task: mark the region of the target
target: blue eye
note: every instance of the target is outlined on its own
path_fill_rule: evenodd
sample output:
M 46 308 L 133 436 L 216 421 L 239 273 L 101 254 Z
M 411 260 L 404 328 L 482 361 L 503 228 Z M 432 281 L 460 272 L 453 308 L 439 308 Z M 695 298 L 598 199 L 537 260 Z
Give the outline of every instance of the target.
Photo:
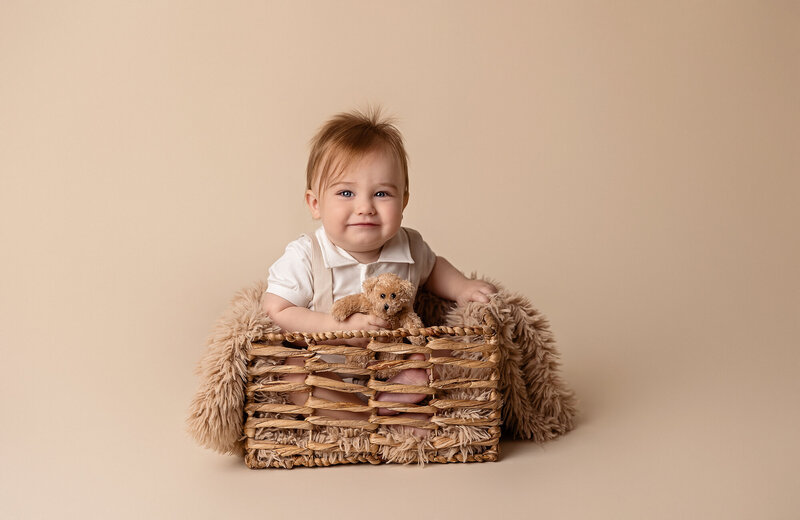
M 380 191 L 375 194 L 376 197 L 387 197 L 391 195 L 388 192 L 384 191 Z
M 343 190 L 338 193 L 338 195 L 345 197 L 351 197 L 353 196 L 353 192 L 349 190 Z

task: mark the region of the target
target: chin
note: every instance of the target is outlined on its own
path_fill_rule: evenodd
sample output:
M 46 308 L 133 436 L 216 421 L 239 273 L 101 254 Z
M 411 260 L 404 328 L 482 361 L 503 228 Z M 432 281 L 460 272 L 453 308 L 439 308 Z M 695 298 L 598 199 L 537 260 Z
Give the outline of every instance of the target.
M 345 248 L 346 250 L 351 251 L 358 253 L 366 253 L 371 252 L 382 247 L 385 242 L 379 242 L 381 243 L 369 244 L 359 243 L 355 244 L 351 244 L 351 248 Z

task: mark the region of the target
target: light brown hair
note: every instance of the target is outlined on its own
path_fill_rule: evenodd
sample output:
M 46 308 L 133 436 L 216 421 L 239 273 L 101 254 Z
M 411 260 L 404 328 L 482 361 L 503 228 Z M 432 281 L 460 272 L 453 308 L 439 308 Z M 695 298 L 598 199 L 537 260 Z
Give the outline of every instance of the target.
M 324 124 L 311 141 L 311 148 L 307 168 L 307 190 L 312 190 L 316 181 L 321 193 L 327 184 L 338 177 L 347 167 L 352 162 L 375 150 L 383 149 L 396 158 L 403 174 L 405 185 L 405 195 L 409 192 L 408 169 L 408 160 L 401 133 L 394 125 L 394 120 L 381 116 L 381 108 L 369 108 L 366 113 L 358 111 L 337 114 Z

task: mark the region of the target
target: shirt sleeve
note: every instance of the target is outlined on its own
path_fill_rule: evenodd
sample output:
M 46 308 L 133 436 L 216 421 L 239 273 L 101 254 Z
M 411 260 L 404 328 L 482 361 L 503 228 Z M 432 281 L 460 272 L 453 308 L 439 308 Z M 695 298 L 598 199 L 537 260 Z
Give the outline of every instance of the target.
M 287 245 L 284 253 L 269 269 L 268 285 L 266 292 L 282 297 L 298 307 L 308 308 L 313 298 L 313 281 L 311 263 L 311 241 L 309 237 L 303 236 Z
M 417 274 L 419 278 L 418 287 L 422 287 L 427 281 L 436 261 L 436 255 L 429 246 L 422 238 L 418 232 L 408 232 L 409 241 L 414 243 L 410 244 L 417 270 Z

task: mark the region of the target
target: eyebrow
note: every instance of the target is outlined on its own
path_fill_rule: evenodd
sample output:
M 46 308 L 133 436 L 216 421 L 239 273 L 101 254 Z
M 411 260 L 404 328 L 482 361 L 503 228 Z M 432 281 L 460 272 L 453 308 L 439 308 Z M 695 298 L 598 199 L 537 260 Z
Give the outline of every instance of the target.
M 329 185 L 329 188 L 334 188 L 338 186 L 345 187 L 351 187 L 356 185 L 356 183 L 340 181 Z M 388 187 L 393 188 L 397 188 L 397 186 L 393 184 L 389 183 L 381 183 L 376 185 L 377 188 L 384 188 Z

